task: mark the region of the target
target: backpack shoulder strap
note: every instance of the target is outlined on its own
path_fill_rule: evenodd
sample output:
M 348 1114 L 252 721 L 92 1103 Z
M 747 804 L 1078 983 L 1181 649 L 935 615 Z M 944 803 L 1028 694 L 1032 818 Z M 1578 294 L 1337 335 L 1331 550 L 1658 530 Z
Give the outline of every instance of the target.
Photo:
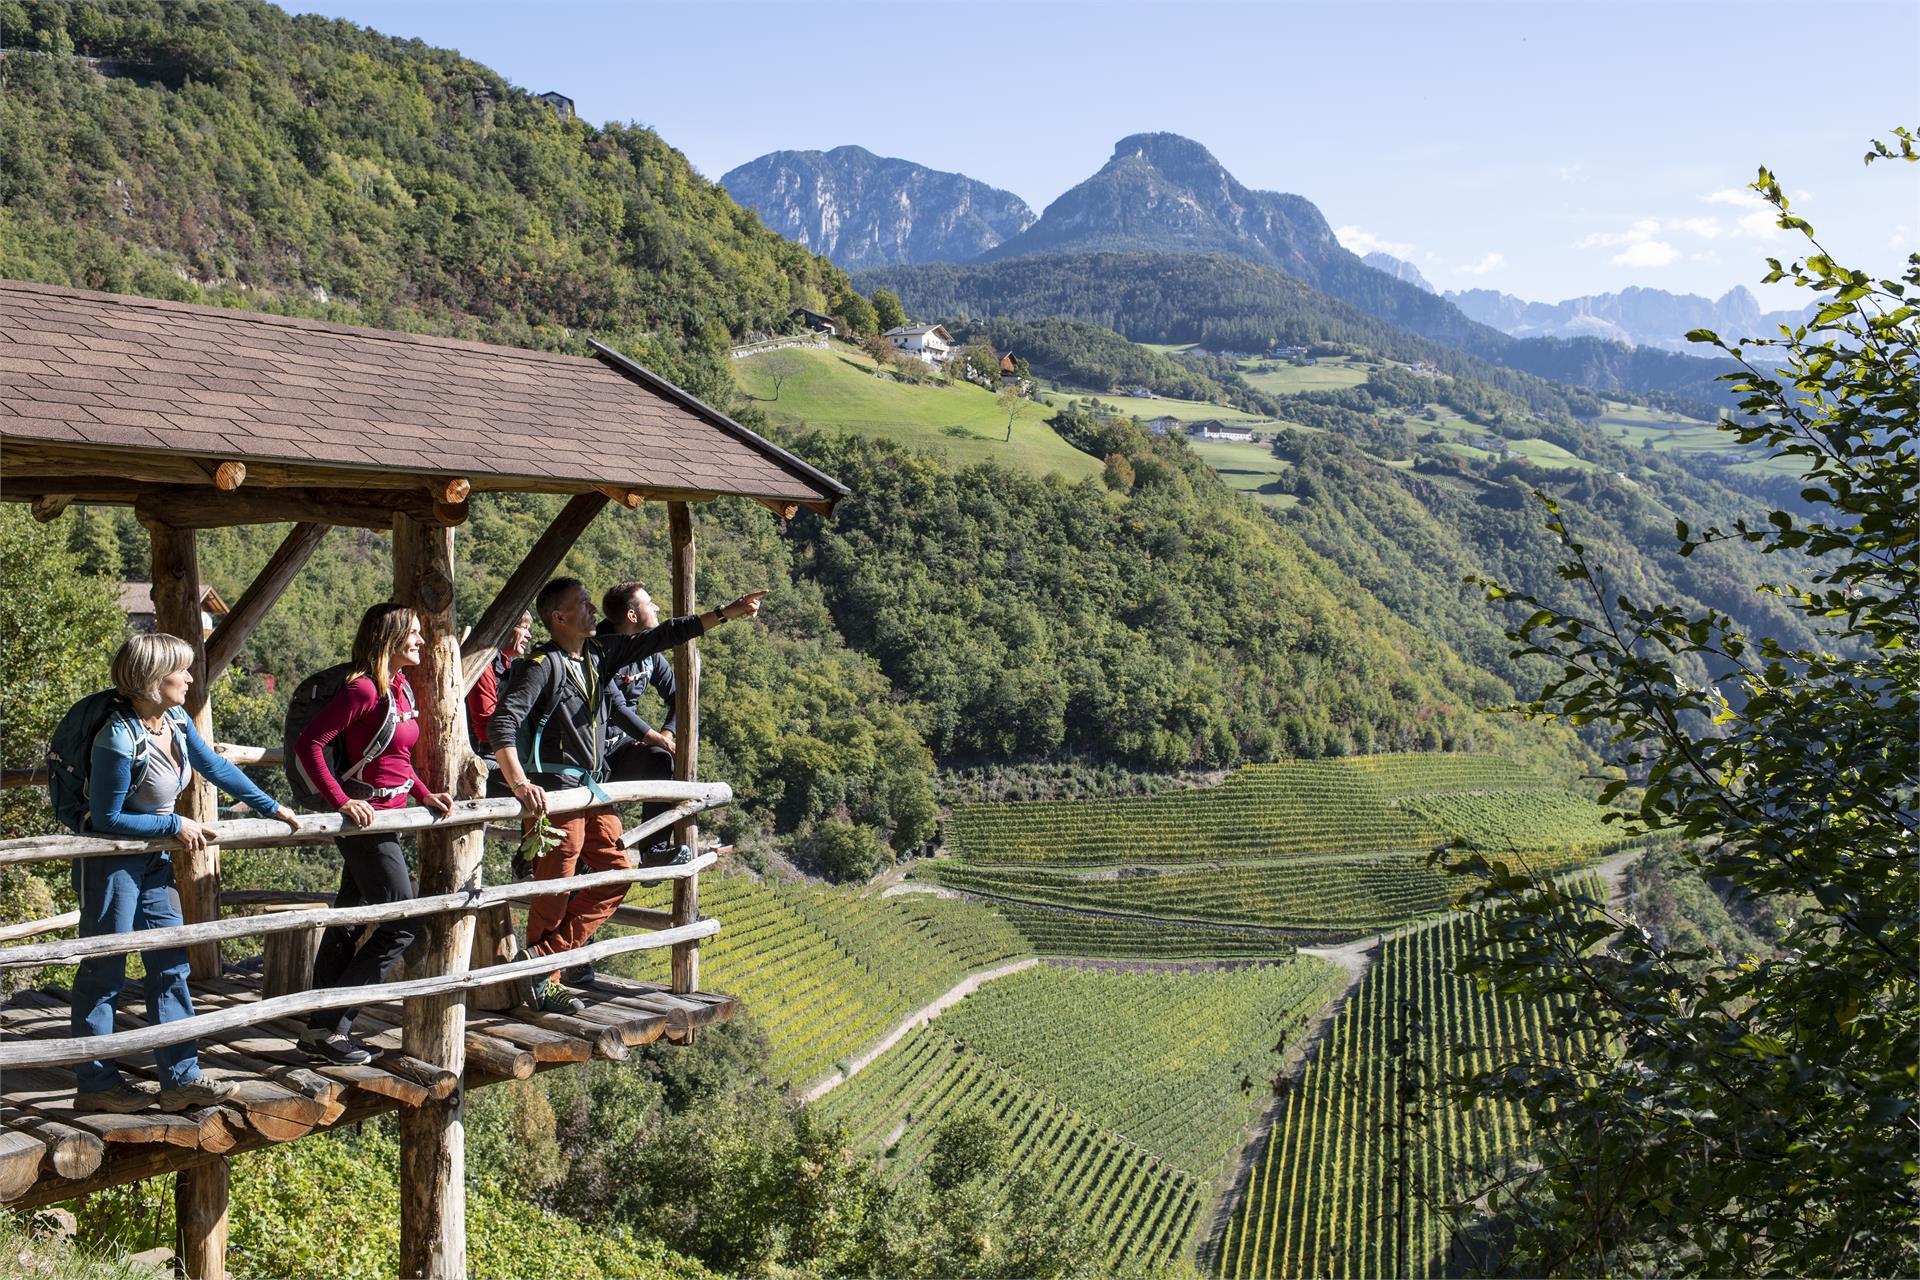
M 341 775 L 340 780 L 343 784 L 350 780 L 357 781 L 364 772 L 390 745 L 400 722 L 400 717 L 397 708 L 397 697 L 391 686 L 380 698 L 383 711 L 383 721 L 370 740 L 357 762 Z

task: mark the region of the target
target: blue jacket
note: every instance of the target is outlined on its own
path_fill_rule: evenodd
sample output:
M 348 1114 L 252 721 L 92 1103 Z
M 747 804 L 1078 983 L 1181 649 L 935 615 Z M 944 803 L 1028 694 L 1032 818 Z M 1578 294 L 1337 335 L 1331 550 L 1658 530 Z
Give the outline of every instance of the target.
M 132 839 L 155 839 L 177 835 L 182 819 L 176 814 L 162 815 L 127 811 L 124 806 L 132 786 L 133 759 L 143 730 L 137 720 L 123 714 L 111 715 L 93 742 L 88 790 L 91 832 L 107 836 Z M 181 708 L 170 708 L 165 714 L 174 731 L 175 746 L 190 766 L 225 792 L 266 816 L 275 816 L 281 807 L 235 766 L 215 753 Z

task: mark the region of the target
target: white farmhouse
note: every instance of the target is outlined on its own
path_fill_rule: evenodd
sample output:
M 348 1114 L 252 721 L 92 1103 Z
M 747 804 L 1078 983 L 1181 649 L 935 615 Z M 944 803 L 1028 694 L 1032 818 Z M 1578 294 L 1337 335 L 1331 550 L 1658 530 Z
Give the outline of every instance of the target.
M 952 338 L 942 325 L 906 326 L 889 329 L 884 335 L 896 349 L 913 356 L 932 366 L 939 367 L 950 359 L 952 351 Z

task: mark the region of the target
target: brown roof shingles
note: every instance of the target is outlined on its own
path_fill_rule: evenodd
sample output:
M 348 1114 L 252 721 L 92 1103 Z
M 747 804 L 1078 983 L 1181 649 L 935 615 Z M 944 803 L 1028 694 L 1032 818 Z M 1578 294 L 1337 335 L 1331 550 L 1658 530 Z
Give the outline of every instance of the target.
M 679 400 L 602 360 L 0 280 L 0 410 L 6 439 L 221 454 L 242 459 L 529 480 L 527 488 L 586 483 L 831 502 L 843 491 L 836 483 L 694 402 Z

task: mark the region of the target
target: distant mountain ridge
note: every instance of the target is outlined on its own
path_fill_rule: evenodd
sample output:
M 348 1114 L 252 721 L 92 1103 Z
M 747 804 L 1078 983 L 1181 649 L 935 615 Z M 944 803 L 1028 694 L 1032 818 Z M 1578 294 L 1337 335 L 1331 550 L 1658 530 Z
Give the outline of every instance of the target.
M 1429 293 L 1439 293 L 1413 264 L 1381 251 L 1372 251 L 1363 256 L 1362 260 L 1365 264 L 1406 283 L 1412 284 Z
M 1691 329 L 1709 327 L 1728 339 L 1770 335 L 1779 324 L 1801 324 L 1814 308 L 1763 313 L 1755 297 L 1743 286 L 1737 286 L 1718 299 L 1632 286 L 1619 292 L 1573 298 L 1555 304 L 1532 302 L 1493 290 L 1448 291 L 1444 296 L 1471 318 L 1519 338 L 1596 338 L 1701 355 L 1701 351 L 1683 336 Z
M 1036 220 L 1032 210 L 1021 197 L 959 174 L 934 170 L 907 160 L 879 156 L 859 146 L 841 146 L 829 151 L 781 151 L 767 154 L 727 172 L 719 181 L 733 199 L 758 213 L 764 225 L 846 269 L 972 259 L 1022 232 Z

